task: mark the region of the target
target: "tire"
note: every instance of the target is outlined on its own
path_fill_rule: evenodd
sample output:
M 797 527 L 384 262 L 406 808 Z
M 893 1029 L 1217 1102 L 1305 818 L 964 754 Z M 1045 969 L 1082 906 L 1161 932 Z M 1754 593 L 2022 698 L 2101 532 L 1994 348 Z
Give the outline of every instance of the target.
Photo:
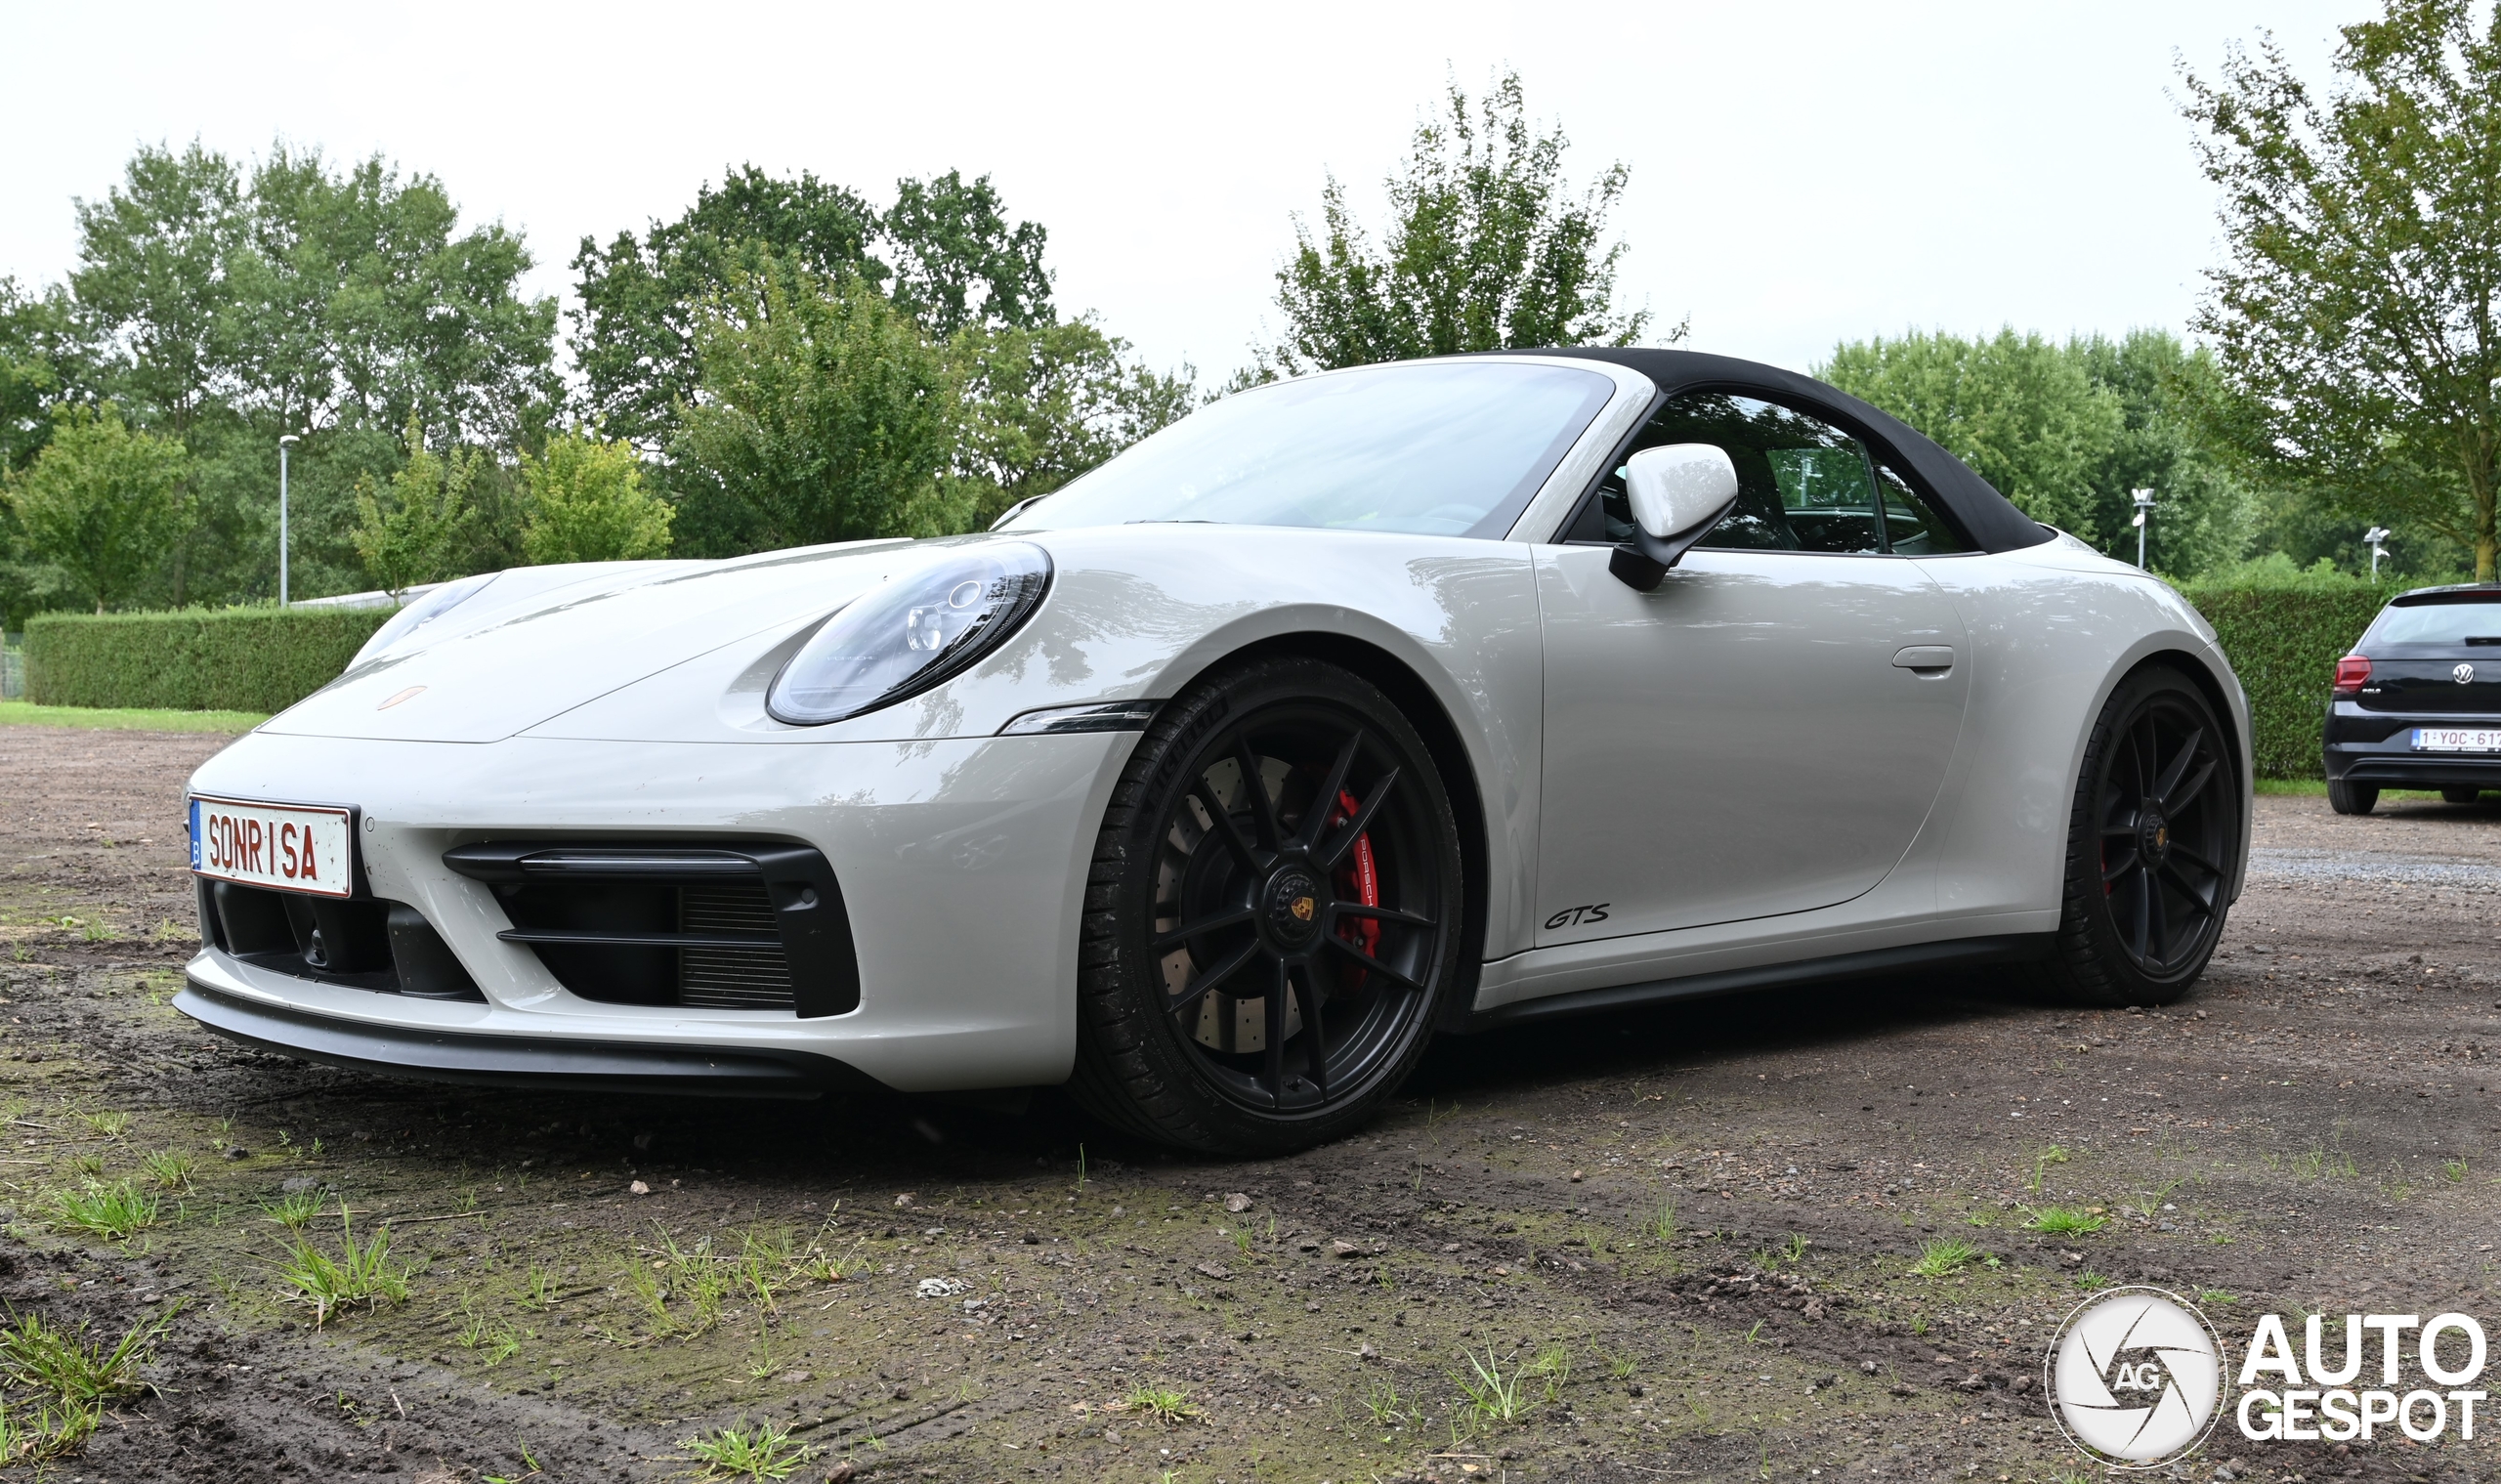
M 2374 808 L 2380 793 L 2379 787 L 2330 781 L 2326 787 L 2331 809 L 2341 815 L 2368 815 Z
M 2153 666 L 2126 678 L 2107 702 L 2088 742 L 2071 813 L 2061 920 L 2047 978 L 2062 999 L 2107 1006 L 2168 1004 L 2180 998 L 2201 974 L 2222 933 L 2228 909 L 2228 870 L 2240 848 L 2239 784 L 2226 734 L 2201 691 L 2177 671 Z
M 1454 813 L 1424 744 L 1388 698 L 1359 676 L 1314 659 L 1275 657 L 1221 673 L 1163 707 L 1126 766 L 1105 814 L 1087 884 L 1080 951 L 1078 1057 L 1070 1091 L 1097 1119 L 1145 1139 L 1204 1152 L 1261 1157 L 1312 1146 L 1362 1125 L 1413 1072 L 1460 968 L 1463 880 Z
M 2481 790 L 2471 787 L 2445 787 L 2440 790 L 2440 796 L 2444 802 L 2454 805 L 2472 805 L 2479 801 Z

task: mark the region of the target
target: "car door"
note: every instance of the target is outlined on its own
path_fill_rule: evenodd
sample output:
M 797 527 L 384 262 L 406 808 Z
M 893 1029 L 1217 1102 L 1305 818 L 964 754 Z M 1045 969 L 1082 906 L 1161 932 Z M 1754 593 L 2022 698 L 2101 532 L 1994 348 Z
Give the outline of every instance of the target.
M 1611 547 L 1631 533 L 1618 475 L 1599 489 L 1560 541 L 1536 551 L 1547 674 L 1538 888 L 1542 945 L 1805 912 L 1870 891 L 1902 859 L 1936 800 L 1961 727 L 1968 691 L 1968 641 L 1953 605 L 1914 558 L 1965 546 L 1915 488 L 1848 433 L 1805 413 L 1754 398 L 1713 392 L 1671 399 L 1629 451 L 1669 443 L 1713 443 L 1727 450 L 1741 477 L 1738 505 L 1653 591 L 1641 592 L 1609 573 Z

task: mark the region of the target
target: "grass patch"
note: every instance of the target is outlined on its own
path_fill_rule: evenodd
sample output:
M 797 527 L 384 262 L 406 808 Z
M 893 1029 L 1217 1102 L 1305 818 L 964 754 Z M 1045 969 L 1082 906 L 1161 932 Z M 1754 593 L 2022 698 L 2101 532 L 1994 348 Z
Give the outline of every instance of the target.
M 161 1188 L 171 1191 L 182 1191 L 190 1188 L 197 1167 L 196 1158 L 186 1151 L 166 1150 L 146 1155 L 141 1163 L 149 1179 Z
M 1135 1416 L 1167 1426 L 1193 1420 L 1201 1415 L 1201 1409 L 1188 1401 L 1186 1392 L 1163 1382 L 1134 1384 L 1123 1397 L 1123 1405 Z
M 157 1196 L 141 1191 L 129 1179 L 107 1184 L 91 1181 L 79 1189 L 55 1192 L 51 1198 L 55 1224 L 64 1229 L 80 1231 L 109 1240 L 122 1241 L 154 1223 L 158 1213 Z
M 742 1423 L 711 1434 L 683 1440 L 680 1446 L 700 1464 L 702 1477 L 758 1480 L 784 1480 L 816 1453 L 813 1447 L 795 1441 L 786 1429 L 768 1422 L 750 1427 Z
M 245 733 L 269 719 L 268 714 L 242 711 L 112 708 L 42 705 L 21 701 L 0 701 L 0 725 L 23 725 L 106 730 L 129 730 L 172 732 Z
M 1958 1237 L 1945 1237 L 1924 1244 L 1921 1255 L 1910 1270 L 1914 1276 L 1940 1278 L 1958 1273 L 1983 1256 L 1982 1250 Z
M 108 1348 L 102 1340 L 91 1338 L 85 1325 L 71 1331 L 48 1324 L 38 1315 L 24 1315 L 0 1333 L 0 1372 L 14 1384 L 42 1391 L 60 1402 L 77 1404 L 99 1403 L 136 1394 L 148 1388 L 139 1372 L 152 1359 L 154 1345 L 172 1319 L 172 1311 L 157 1320 L 136 1324 Z
M 2073 1235 L 2097 1232 L 2108 1224 L 2106 1216 L 2070 1208 L 2053 1206 L 2030 1210 L 2028 1219 L 2024 1224 L 2031 1229 L 2052 1235 Z
M 318 1193 L 308 1191 L 285 1193 L 276 1202 L 264 1201 L 261 1206 L 265 1218 L 293 1231 L 299 1231 L 318 1214 L 325 1198 Z
M 360 1248 L 354 1237 L 350 1220 L 342 1209 L 341 1256 L 335 1259 L 299 1233 L 288 1238 L 286 1258 L 279 1275 L 293 1292 L 286 1296 L 315 1307 L 317 1330 L 334 1314 L 359 1306 L 374 1308 L 405 1302 L 409 1295 L 408 1270 L 391 1261 L 389 1228 L 377 1232 L 370 1243 Z
M 1505 1377 L 1497 1358 L 1490 1347 L 1481 1358 L 1472 1352 L 1464 1353 L 1469 1373 L 1454 1377 L 1466 1401 L 1466 1408 L 1482 1420 L 1506 1423 L 1517 1420 L 1527 1411 L 1522 1373 L 1517 1370 Z

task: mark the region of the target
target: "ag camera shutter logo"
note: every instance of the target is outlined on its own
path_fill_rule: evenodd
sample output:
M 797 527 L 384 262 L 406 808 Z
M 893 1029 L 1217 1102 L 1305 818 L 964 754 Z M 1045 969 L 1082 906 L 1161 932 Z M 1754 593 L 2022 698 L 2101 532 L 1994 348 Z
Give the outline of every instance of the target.
M 2166 1291 L 2141 1285 L 2106 1291 L 2071 1310 L 2052 1343 L 2047 1368 L 2047 1391 L 2052 1413 L 2072 1444 L 2097 1461 L 2119 1468 L 2141 1469 L 2162 1466 L 2198 1446 L 2213 1428 L 2220 1414 L 2224 1379 L 2223 1348 L 2215 1331 L 2196 1306 Z

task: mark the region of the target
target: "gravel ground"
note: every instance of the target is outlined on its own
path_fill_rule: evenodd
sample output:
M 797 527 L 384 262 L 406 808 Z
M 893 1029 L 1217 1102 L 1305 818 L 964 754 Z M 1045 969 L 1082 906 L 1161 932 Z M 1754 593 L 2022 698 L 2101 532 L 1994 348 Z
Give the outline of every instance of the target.
M 1122 1143 L 1042 1093 L 1022 1111 L 892 1099 L 788 1106 L 487 1093 L 357 1077 L 223 1045 L 166 1006 L 191 947 L 179 788 L 217 738 L 0 727 L 0 1110 L 18 1146 L 0 1151 L 0 1297 L 15 1314 L 107 1340 L 162 1323 L 141 1391 L 118 1397 L 83 1447 L 42 1466 L 53 1479 L 685 1478 L 691 1440 L 769 1422 L 814 1452 L 792 1478 L 1252 1480 L 2062 1479 L 2083 1474 L 2038 1399 L 2043 1341 L 2091 1284 L 2152 1281 L 2201 1298 L 2230 1340 L 2260 1312 L 2460 1309 L 2491 1319 L 2501 986 L 2495 983 L 2501 810 L 2402 801 L 2347 821 L 2313 797 L 2263 797 L 2253 877 L 2213 971 L 2186 1002 L 2157 1014 L 2039 1007 L 1998 977 L 1868 982 L 1447 1041 L 1374 1131 L 1293 1159 L 1247 1165 L 1186 1160 Z M 2382 1439 L 2374 1446 L 2219 1443 L 2180 1476 L 2444 1479 L 2492 1477 L 2487 1445 Z M 321 1313 L 290 1296 L 287 1267 L 384 1232 L 406 1293 Z M 153 1223 L 116 1242 L 67 1220 L 82 1190 L 125 1182 L 158 1200 Z M 1924 1248 L 1953 1237 L 1974 1250 L 1959 1272 L 1912 1277 Z M 2093 1233 L 2044 1235 L 2027 1214 L 2055 1204 L 2105 1222 Z M 38 1393 L 10 1384 L 11 1418 L 35 1419 Z

